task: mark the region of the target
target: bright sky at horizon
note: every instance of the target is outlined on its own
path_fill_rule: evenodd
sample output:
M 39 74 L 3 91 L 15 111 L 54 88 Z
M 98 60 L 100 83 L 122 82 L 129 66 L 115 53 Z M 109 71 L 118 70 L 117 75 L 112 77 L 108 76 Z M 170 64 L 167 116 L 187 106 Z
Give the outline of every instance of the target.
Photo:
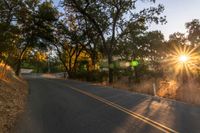
M 166 40 L 167 38 L 168 40 L 169 35 L 175 32 L 180 32 L 185 33 L 186 31 L 185 27 L 185 23 L 188 22 L 192 21 L 194 19 L 200 19 L 200 0 L 157 0 L 156 4 L 162 4 L 165 6 L 165 10 L 163 14 L 164 15 L 166 15 L 167 19 L 167 24 L 163 25 L 159 25 L 151 24 L 149 31 L 150 30 L 160 30 L 164 35 Z M 148 7 L 147 3 L 142 3 L 140 2 L 135 6 L 139 8 Z M 53 0 L 57 6 L 59 0 Z M 152 5 L 153 7 L 153 4 Z

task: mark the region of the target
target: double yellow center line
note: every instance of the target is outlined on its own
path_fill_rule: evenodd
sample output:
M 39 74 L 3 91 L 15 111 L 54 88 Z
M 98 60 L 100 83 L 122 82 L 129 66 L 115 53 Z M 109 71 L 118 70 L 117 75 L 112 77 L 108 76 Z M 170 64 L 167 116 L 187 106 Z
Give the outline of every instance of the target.
M 77 88 L 67 85 L 65 85 L 69 88 L 75 91 L 83 94 L 97 100 L 102 102 L 114 108 L 134 117 L 154 127 L 158 129 L 163 132 L 168 133 L 178 133 L 178 132 L 161 124 L 148 118 L 136 113 L 121 106 L 110 101 L 98 96 L 87 92 Z

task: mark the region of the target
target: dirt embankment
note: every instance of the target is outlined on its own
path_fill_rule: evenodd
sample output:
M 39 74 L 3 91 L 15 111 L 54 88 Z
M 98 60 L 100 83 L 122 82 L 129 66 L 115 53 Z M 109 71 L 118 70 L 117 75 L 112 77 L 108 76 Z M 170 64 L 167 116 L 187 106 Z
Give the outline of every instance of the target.
M 16 121 L 19 116 L 24 110 L 26 100 L 28 92 L 28 87 L 26 82 L 22 79 L 15 76 L 14 73 L 11 68 L 7 67 L 6 68 L 6 69 L 3 73 L 3 64 L 0 64 L 0 133 L 9 133 L 14 126 Z

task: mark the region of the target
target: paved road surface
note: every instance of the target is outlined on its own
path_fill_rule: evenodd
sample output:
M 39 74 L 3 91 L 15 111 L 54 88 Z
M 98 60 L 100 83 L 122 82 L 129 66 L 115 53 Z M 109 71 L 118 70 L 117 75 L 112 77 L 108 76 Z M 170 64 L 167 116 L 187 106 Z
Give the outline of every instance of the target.
M 19 122 L 14 133 L 155 133 L 170 132 L 193 133 L 200 133 L 200 107 L 196 107 L 178 102 L 171 101 L 143 95 L 106 87 L 97 86 L 87 83 L 70 80 L 65 80 L 41 78 L 27 78 L 30 89 L 30 93 L 28 99 L 27 110 Z

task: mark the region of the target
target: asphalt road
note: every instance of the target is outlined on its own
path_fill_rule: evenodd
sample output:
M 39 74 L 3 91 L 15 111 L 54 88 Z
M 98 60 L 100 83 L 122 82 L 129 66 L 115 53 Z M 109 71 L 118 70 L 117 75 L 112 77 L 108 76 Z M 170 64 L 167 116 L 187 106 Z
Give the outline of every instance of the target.
M 65 80 L 41 78 L 31 78 L 27 78 L 29 84 L 30 92 L 28 99 L 27 107 L 26 111 L 18 123 L 14 132 L 17 133 L 151 133 L 170 132 L 193 133 L 200 133 L 200 107 L 197 107 L 182 103 L 139 94 L 106 87 L 98 86 L 82 82 L 70 80 Z

